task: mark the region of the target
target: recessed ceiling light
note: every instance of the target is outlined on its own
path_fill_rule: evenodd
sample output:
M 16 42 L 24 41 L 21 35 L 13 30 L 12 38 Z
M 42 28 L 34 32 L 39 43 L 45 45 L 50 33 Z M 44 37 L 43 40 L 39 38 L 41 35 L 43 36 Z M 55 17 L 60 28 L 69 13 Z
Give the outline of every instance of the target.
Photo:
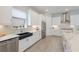
M 0 24 L 0 29 L 3 28 L 2 24 L 1 26 Z
M 65 9 L 66 12 L 70 10 L 69 9 Z
M 45 12 L 48 12 L 48 9 L 46 9 Z

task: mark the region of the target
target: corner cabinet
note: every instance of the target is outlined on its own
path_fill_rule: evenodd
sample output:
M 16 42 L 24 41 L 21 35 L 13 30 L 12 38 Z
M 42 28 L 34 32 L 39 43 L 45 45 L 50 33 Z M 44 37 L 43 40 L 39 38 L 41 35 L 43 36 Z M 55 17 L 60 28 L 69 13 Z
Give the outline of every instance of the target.
M 10 6 L 0 6 L 0 25 L 11 25 L 11 11 L 12 7 Z

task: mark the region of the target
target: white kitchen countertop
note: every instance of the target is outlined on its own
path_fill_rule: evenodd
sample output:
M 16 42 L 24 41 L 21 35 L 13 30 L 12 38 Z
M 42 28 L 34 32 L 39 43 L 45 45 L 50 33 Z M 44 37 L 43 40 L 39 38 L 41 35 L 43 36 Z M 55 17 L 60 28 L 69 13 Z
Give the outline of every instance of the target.
M 17 33 L 10 33 L 12 34 L 8 34 L 4 36 L 0 37 L 0 41 L 9 40 L 7 39 L 18 37 L 20 36 L 16 34 L 19 34 Z M 38 31 L 41 31 L 39 30 L 31 30 L 27 32 L 29 32 L 34 33 Z
M 9 39 L 14 38 L 19 36 L 20 35 L 12 34 L 8 34 L 2 37 L 0 37 L 0 41 L 8 40 Z

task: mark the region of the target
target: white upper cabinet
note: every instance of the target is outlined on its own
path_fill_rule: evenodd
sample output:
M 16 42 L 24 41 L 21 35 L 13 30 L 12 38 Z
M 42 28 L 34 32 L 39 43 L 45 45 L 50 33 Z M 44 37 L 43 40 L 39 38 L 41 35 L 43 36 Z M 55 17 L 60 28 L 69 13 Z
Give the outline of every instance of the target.
M 12 16 L 18 18 L 26 19 L 26 13 L 18 9 L 14 8 L 12 8 Z
M 30 9 L 29 12 L 29 13 L 30 18 L 29 16 L 30 20 L 31 25 L 39 25 L 40 23 L 40 15 L 36 12 Z
M 11 25 L 11 11 L 12 7 L 8 6 L 0 6 L 0 25 Z

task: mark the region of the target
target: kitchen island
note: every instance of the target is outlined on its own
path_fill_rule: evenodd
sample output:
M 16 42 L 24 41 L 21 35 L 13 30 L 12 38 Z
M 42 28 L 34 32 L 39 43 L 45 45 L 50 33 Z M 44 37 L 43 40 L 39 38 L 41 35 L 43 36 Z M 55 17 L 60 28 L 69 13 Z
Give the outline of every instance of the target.
M 77 32 L 64 32 L 63 35 L 63 43 L 64 51 L 67 52 L 79 52 L 79 45 L 78 47 L 79 43 L 79 33 Z

